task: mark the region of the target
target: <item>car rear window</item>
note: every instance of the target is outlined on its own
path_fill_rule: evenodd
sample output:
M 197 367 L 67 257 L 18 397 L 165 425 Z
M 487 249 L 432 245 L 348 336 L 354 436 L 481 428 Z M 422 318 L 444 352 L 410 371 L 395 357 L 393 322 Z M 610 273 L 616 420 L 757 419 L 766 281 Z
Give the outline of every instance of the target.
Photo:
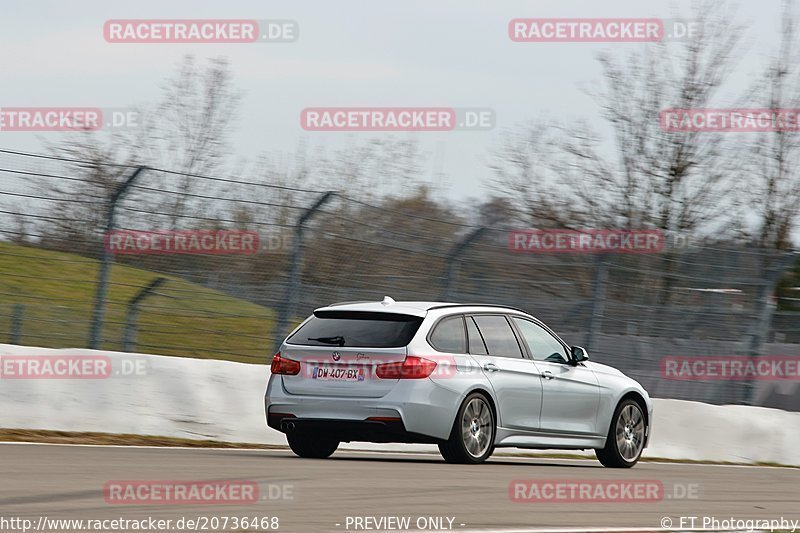
M 372 348 L 393 348 L 406 346 L 416 333 L 422 322 L 422 317 L 393 313 L 342 311 L 319 311 L 287 340 L 291 345 Z
M 454 353 L 466 353 L 467 344 L 463 316 L 458 316 L 445 318 L 438 323 L 430 336 L 430 341 L 432 346 L 441 352 Z

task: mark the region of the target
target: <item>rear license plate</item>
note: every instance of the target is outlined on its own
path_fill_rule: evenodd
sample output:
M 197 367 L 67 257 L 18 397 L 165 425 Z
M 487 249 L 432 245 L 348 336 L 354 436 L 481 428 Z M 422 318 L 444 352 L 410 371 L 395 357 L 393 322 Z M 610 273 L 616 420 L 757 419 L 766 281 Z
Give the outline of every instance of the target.
M 333 381 L 356 382 L 364 381 L 365 377 L 365 373 L 363 368 L 356 368 L 341 366 L 314 366 L 312 379 L 324 381 Z

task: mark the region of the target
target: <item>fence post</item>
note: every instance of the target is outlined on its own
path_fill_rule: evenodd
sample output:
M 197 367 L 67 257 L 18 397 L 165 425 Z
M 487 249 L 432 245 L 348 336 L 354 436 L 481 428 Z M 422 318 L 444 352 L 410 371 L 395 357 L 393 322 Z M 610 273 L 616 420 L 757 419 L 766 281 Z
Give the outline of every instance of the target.
M 103 236 L 102 258 L 99 271 L 89 340 L 89 349 L 98 349 L 103 327 L 105 301 L 107 289 L 108 274 L 111 260 L 111 254 L 106 243 L 106 238 L 113 229 L 115 222 L 115 212 L 117 204 L 133 182 L 146 167 L 140 166 L 118 187 L 109 200 L 105 232 Z
M 158 277 L 145 287 L 132 298 L 128 302 L 128 308 L 126 320 L 126 324 L 123 339 L 123 351 L 128 352 L 134 351 L 139 307 L 139 304 L 157 288 L 167 281 L 167 278 L 162 277 Z
M 274 337 L 273 354 L 279 350 L 287 331 L 289 322 L 296 312 L 300 286 L 300 267 L 302 260 L 302 255 L 304 225 L 336 192 L 328 191 L 321 196 L 317 201 L 300 216 L 294 227 L 294 236 L 289 268 L 289 274 L 286 293 L 284 300 L 280 306 L 279 315 L 274 328 Z
M 11 344 L 17 345 L 21 344 L 21 337 L 24 309 L 24 305 L 19 303 L 12 306 L 10 345 Z
M 464 251 L 486 231 L 486 227 L 481 226 L 476 228 L 466 235 L 460 242 L 456 244 L 446 258 L 447 266 L 447 271 L 441 298 L 445 301 L 451 301 L 453 287 L 458 271 L 458 267 L 460 263 L 460 258 Z
M 774 310 L 772 299 L 781 276 L 800 255 L 793 253 L 786 253 L 780 257 L 770 266 L 765 270 L 763 282 L 759 287 L 757 298 L 757 308 L 754 316 L 755 320 L 748 339 L 747 348 L 747 356 L 754 360 L 763 355 L 763 347 L 766 342 L 771 327 Z M 747 380 L 745 391 L 745 404 L 754 405 L 756 400 L 756 380 Z
M 608 269 L 607 258 L 605 254 L 599 254 L 596 259 L 596 265 L 595 276 L 593 280 L 592 293 L 593 291 L 592 299 L 590 320 L 584 340 L 584 345 L 586 349 L 590 354 L 596 345 L 596 337 L 600 332 L 602 325 L 605 306 L 606 290 L 606 284 L 608 276 Z

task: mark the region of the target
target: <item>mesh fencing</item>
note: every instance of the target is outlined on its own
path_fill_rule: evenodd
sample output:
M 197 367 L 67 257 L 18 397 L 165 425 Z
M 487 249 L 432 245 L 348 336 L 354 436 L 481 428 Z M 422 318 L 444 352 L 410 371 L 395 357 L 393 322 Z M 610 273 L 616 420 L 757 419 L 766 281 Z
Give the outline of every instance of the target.
M 501 304 L 524 309 L 548 324 L 569 343 L 587 346 L 593 360 L 612 365 L 642 382 L 654 396 L 721 403 L 776 402 L 774 390 L 743 381 L 674 380 L 664 376 L 663 359 L 669 357 L 800 355 L 800 304 L 791 287 L 775 299 L 776 287 L 798 263 L 796 255 L 670 237 L 660 254 L 521 253 L 511 246 L 510 235 L 522 225 L 511 217 L 494 217 L 491 223 L 420 195 L 363 199 L 344 192 L 302 188 L 225 176 L 192 175 L 160 169 L 144 169 L 115 202 L 113 226 L 109 234 L 110 200 L 136 168 L 0 150 L 0 341 L 46 347 L 84 347 L 90 344 L 93 323 L 97 325 L 98 274 L 105 259 L 109 269 L 97 348 L 264 363 L 286 331 L 316 308 L 337 301 L 378 300 L 387 294 L 398 300 L 439 300 Z M 212 236 L 211 248 L 176 251 L 176 234 L 191 246 L 191 237 Z M 123 248 L 141 234 L 150 235 L 150 248 Z M 153 232 L 174 248 L 153 250 Z

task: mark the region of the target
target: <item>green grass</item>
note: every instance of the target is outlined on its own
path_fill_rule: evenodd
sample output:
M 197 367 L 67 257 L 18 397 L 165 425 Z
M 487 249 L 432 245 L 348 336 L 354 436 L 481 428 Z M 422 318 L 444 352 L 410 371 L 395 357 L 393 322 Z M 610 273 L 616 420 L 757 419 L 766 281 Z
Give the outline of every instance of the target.
M 178 356 L 221 359 L 246 362 L 268 362 L 271 345 L 269 338 L 273 325 L 273 311 L 172 276 L 163 276 L 168 280 L 140 305 L 135 351 Z M 99 261 L 68 253 L 50 251 L 0 242 L 0 342 L 9 342 L 11 337 L 12 309 L 16 303 L 24 306 L 20 344 L 56 348 L 82 348 L 87 346 L 99 265 Z M 128 301 L 160 274 L 127 266 L 113 265 L 111 269 L 105 309 L 105 324 L 100 349 L 121 350 Z

